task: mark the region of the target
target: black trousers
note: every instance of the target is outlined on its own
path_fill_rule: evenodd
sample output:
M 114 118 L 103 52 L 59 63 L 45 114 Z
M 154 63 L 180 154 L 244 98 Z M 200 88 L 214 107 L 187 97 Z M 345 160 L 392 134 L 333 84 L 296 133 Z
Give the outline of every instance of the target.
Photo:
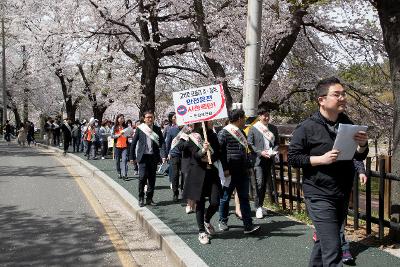
M 181 184 L 180 182 L 180 176 L 183 177 L 180 174 L 181 166 L 181 158 L 179 157 L 172 157 L 169 162 L 169 175 L 172 185 L 173 194 L 176 196 L 180 195 L 179 194 L 179 188 L 183 189 L 183 179 L 182 177 L 181 179 Z M 179 186 L 180 183 L 181 185 Z
M 71 140 L 69 139 L 64 139 L 64 145 L 63 143 L 64 147 L 64 152 L 67 153 L 68 151 Z
M 210 179 L 212 174 L 207 170 L 205 180 L 203 184 L 202 194 L 199 201 L 196 202 L 196 218 L 199 230 L 199 233 L 205 232 L 205 228 L 204 223 L 205 222 L 209 223 L 214 214 L 218 211 L 221 194 L 218 184 L 219 180 Z M 205 208 L 206 197 L 208 197 L 210 203 L 206 211 Z
M 346 214 L 346 201 L 343 199 L 331 199 L 316 197 L 306 197 L 305 200 L 310 219 L 311 218 L 317 233 L 317 239 L 314 244 L 309 263 L 309 266 L 342 266 L 342 256 L 340 232 L 341 227 Z
M 254 181 L 255 183 L 254 198 L 254 204 L 256 209 L 263 206 L 263 205 L 265 198 L 266 192 L 271 202 L 274 199 L 272 194 L 274 190 L 272 184 L 272 162 L 273 161 L 269 160 L 267 161 L 262 161 L 260 165 L 254 167 L 254 173 L 255 177 Z
M 146 199 L 151 199 L 153 198 L 156 179 L 156 175 L 158 159 L 156 156 L 148 154 L 144 154 L 141 160 L 138 164 L 139 174 L 139 199 L 143 199 L 144 197 L 144 188 L 147 183 Z

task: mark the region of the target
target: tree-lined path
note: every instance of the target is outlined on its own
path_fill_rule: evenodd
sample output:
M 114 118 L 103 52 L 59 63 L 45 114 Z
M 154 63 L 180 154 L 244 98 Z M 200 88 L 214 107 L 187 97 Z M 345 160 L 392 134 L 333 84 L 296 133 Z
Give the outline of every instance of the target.
M 68 265 L 93 266 L 120 266 L 119 258 L 103 227 L 69 172 L 57 159 L 58 155 L 33 148 L 21 148 L 0 143 L 0 227 L 1 237 L 0 264 L 5 265 Z M 183 203 L 173 203 L 167 177 L 158 176 L 154 200 L 159 204 L 149 209 L 166 224 L 197 254 L 210 266 L 240 266 L 246 264 L 254 266 L 306 266 L 312 245 L 312 228 L 272 212 L 263 220 L 255 219 L 255 223 L 262 225 L 262 230 L 258 236 L 244 236 L 242 223 L 231 215 L 229 223 L 231 227 L 230 231 L 218 234 L 211 241 L 211 245 L 200 245 L 197 239 L 197 231 L 194 214 L 185 215 Z M 377 248 L 352 242 L 351 249 L 356 257 L 358 266 L 400 266 L 400 259 Z M 128 181 L 118 180 L 115 174 L 113 160 L 105 160 L 89 161 L 116 181 L 134 196 L 137 197 L 137 179 L 130 170 Z M 213 225 L 217 225 L 214 217 Z M 160 266 L 165 266 L 159 261 Z

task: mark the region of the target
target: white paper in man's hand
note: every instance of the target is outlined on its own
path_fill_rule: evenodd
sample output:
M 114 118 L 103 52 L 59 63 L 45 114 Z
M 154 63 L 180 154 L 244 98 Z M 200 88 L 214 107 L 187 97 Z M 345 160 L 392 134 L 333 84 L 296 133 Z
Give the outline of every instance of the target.
M 128 137 L 132 136 L 133 134 L 133 129 L 132 127 L 128 127 L 124 129 L 123 130 L 123 136 Z
M 362 131 L 367 131 L 367 126 L 358 125 L 344 124 L 339 124 L 338 132 L 334 143 L 333 149 L 337 149 L 340 152 L 338 156 L 337 161 L 344 160 L 352 160 L 356 151 L 358 145 L 356 141 L 354 140 L 354 136 L 357 132 Z

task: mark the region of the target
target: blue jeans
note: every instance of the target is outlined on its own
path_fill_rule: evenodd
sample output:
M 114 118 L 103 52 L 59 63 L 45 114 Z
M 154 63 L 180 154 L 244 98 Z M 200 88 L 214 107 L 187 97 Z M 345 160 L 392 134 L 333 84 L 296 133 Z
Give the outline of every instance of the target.
M 127 166 L 128 161 L 127 148 L 116 148 L 115 146 L 115 156 L 116 168 L 117 172 L 123 176 L 127 176 L 128 172 L 128 164 Z M 121 164 L 122 166 L 122 174 L 121 171 Z M 122 163 L 121 161 L 122 158 Z
M 229 208 L 229 203 L 234 190 L 235 188 L 238 194 L 243 221 L 244 226 L 248 227 L 252 225 L 251 210 L 249 202 L 249 177 L 242 172 L 232 171 L 231 183 L 230 183 L 229 187 L 223 187 L 222 197 L 220 200 L 219 213 L 220 217 L 219 221 L 226 223 L 228 222 Z

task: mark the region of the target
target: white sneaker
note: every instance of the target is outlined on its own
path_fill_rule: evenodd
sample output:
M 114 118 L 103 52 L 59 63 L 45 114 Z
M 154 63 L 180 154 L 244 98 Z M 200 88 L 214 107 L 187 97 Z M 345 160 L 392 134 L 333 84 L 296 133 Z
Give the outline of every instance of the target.
M 105 160 L 105 157 L 101 157 L 102 160 Z
M 189 214 L 194 212 L 190 206 L 188 204 L 186 207 L 186 213 Z
M 262 213 L 265 217 L 266 216 L 268 215 L 267 210 L 266 208 L 262 207 Z
M 144 192 L 147 192 L 147 185 L 145 185 L 144 188 Z
M 199 235 L 198 240 L 199 240 L 201 244 L 208 244 L 210 243 L 208 235 L 205 233 L 199 233 Z
M 173 188 L 172 183 L 170 183 L 170 188 L 172 191 Z
M 257 207 L 256 214 L 256 218 L 258 219 L 262 219 L 263 217 L 263 212 L 261 207 L 259 207 L 258 209 Z

